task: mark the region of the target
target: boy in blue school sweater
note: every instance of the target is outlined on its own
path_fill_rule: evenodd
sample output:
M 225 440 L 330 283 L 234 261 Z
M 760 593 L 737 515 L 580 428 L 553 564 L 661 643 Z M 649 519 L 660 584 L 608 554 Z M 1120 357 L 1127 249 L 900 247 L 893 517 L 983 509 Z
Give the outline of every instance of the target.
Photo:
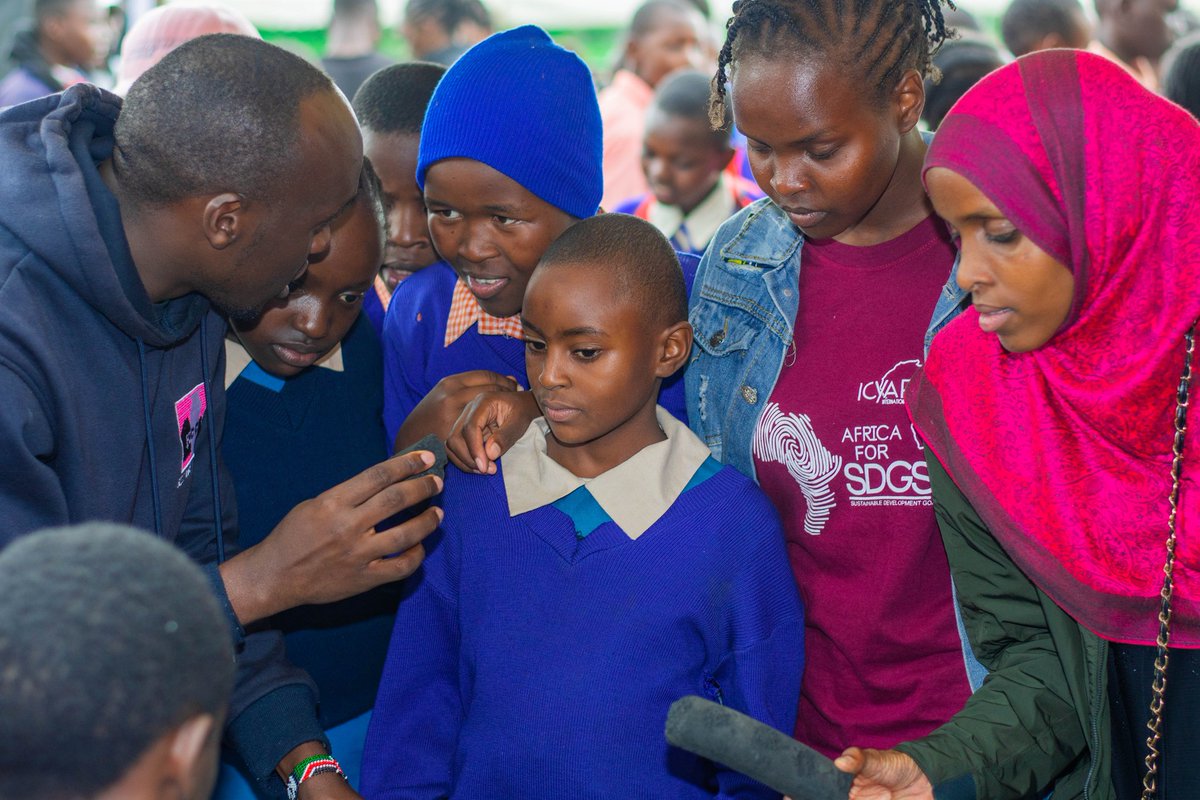
M 436 85 L 446 70 L 441 64 L 409 62 L 386 67 L 371 75 L 355 93 L 353 107 L 362 129 L 365 155 L 371 162 L 379 178 L 387 217 L 387 232 L 382 261 L 373 288 L 364 298 L 363 312 L 381 336 L 384 317 L 395 289 L 402 281 L 439 260 L 430 237 L 423 197 L 415 177 L 422 121 Z
M 379 267 L 383 244 L 383 210 L 378 181 L 366 161 L 354 204 L 334 223 L 329 251 L 292 284 L 287 298 L 274 300 L 252 319 L 233 319 L 226 344 L 227 409 L 222 454 L 232 477 L 240 514 L 240 543 L 246 547 L 260 542 L 292 508 L 388 457 L 382 421 L 382 356 L 378 339 L 360 308 Z M 392 584 L 337 603 L 295 608 L 273 619 L 274 626 L 284 631 L 289 660 L 308 672 L 318 687 L 320 721 L 345 772 L 354 780 L 399 595 L 399 586 Z M 229 764 L 224 767 L 216 795 L 217 800 L 255 797 Z
M 431 537 L 424 567 L 409 582 L 398 614 L 364 752 L 363 795 L 374 800 L 453 798 L 778 797 L 745 777 L 667 745 L 662 731 L 670 703 L 687 694 L 704 694 L 787 732 L 793 727 L 803 663 L 802 612 L 775 511 L 751 480 L 715 461 L 698 438 L 656 403 L 661 382 L 685 364 L 693 341 L 683 280 L 670 244 L 648 223 L 626 215 L 601 215 L 578 223 L 551 244 L 528 285 L 522 313 L 530 391 L 543 413 L 489 476 L 451 471 L 446 480 L 443 526 Z
M 429 233 L 444 262 L 425 268 L 400 284 L 384 321 L 385 385 L 385 425 L 398 450 L 433 432 L 444 440 L 464 407 L 483 391 L 513 391 L 526 384 L 520 310 L 528 278 L 549 244 L 579 220 L 596 214 L 602 192 L 602 142 L 600 113 L 590 72 L 580 57 L 554 44 L 545 32 L 532 25 L 497 33 L 473 47 L 445 73 L 434 92 L 422 125 L 415 176 L 428 210 Z M 686 414 L 682 382 L 677 377 L 664 392 L 663 405 L 678 416 Z M 697 261 L 691 258 L 684 267 L 690 285 Z

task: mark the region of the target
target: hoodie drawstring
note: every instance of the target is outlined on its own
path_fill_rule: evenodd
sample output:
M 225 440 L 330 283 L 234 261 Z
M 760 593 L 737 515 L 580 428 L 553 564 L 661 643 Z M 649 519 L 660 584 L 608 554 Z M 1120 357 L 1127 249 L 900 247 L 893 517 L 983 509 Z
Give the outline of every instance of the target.
M 213 423 L 213 414 L 210 403 L 207 430 L 207 435 L 210 451 L 210 468 L 211 484 L 215 517 L 215 528 L 217 544 L 218 563 L 223 563 L 225 559 L 225 548 L 223 534 L 223 518 L 219 478 L 217 446 L 215 436 L 215 427 Z M 207 351 L 207 315 L 201 319 L 201 361 L 205 398 L 211 398 L 207 381 L 209 374 Z
M 161 503 L 158 481 L 155 440 L 152 423 L 151 409 L 146 359 L 145 343 L 138 337 L 137 342 L 143 399 L 144 422 L 147 440 L 155 528 L 155 532 L 159 537 L 163 537 L 163 529 Z

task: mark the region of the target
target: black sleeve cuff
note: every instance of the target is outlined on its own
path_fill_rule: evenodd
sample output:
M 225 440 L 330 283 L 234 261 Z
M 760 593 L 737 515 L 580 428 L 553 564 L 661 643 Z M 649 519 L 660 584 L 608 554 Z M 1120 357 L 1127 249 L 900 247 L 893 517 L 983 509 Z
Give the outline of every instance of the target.
M 220 606 L 227 619 L 235 651 L 239 653 L 243 646 L 246 633 L 239 621 L 228 597 L 219 569 L 219 563 L 214 562 L 199 565 L 207 577 Z
M 264 788 L 280 789 L 282 785 L 275 772 L 276 766 L 288 752 L 304 742 L 317 741 L 329 749 L 329 742 L 315 715 L 315 697 L 307 687 L 293 684 L 279 687 L 255 701 L 227 725 L 226 743 L 236 751 L 252 776 Z

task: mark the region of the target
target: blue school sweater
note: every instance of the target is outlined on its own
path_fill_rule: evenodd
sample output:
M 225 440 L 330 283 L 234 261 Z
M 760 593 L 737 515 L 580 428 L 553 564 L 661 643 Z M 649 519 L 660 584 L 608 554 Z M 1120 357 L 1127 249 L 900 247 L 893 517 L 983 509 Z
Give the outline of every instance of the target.
M 263 540 L 292 508 L 388 457 L 382 422 L 382 354 L 370 320 L 361 314 L 342 343 L 343 372 L 313 366 L 290 378 L 275 378 L 251 363 L 229 386 L 222 456 L 232 477 L 240 514 L 240 541 L 245 547 Z M 319 688 L 321 724 L 327 729 L 368 711 L 373 704 L 400 589 L 387 585 L 354 598 L 331 604 L 296 608 L 275 617 L 274 624 L 284 632 L 289 660 L 309 673 Z
M 362 315 L 367 318 L 378 335 L 382 336 L 383 325 L 385 313 L 382 301 L 373 285 L 363 296 Z
M 523 387 L 528 388 L 524 356 L 524 342 L 497 335 L 480 335 L 473 325 L 447 348 L 444 343 L 447 320 L 457 276 L 446 262 L 439 262 L 410 276 L 398 286 L 384 319 L 383 332 L 385 389 L 384 398 L 384 420 L 389 442 L 394 441 L 397 432 L 410 412 L 442 378 L 472 370 L 488 370 L 515 377 Z M 658 402 L 681 421 L 687 423 L 684 373 L 683 369 L 663 383 Z M 699 260 L 695 255 L 678 253 L 689 294 Z
M 443 500 L 449 512 L 420 571 L 407 582 L 364 751 L 362 789 L 369 800 L 432 798 L 621 798 L 779 797 L 762 786 L 667 744 L 662 731 L 670 703 L 686 694 L 716 699 L 789 733 L 793 728 L 803 663 L 802 616 L 776 513 L 759 489 L 736 470 L 723 466 L 712 477 L 684 491 L 656 523 L 634 541 L 609 520 L 581 539 L 571 518 L 552 504 L 509 518 L 502 473 L 486 477 L 449 470 Z

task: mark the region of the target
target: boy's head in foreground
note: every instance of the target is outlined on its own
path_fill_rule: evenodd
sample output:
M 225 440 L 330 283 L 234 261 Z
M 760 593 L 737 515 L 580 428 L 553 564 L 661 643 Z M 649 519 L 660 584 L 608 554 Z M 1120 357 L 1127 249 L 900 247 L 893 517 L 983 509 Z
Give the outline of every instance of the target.
M 387 215 L 387 239 L 380 274 L 390 291 L 411 274 L 436 262 L 438 258 L 430 237 L 423 196 L 415 177 L 422 123 L 432 95 L 446 68 L 438 64 L 412 62 L 390 66 L 380 70 L 367 79 L 355 94 L 353 107 L 362 128 L 365 155 L 372 163 L 379 178 Z
M 451 265 L 488 315 L 505 318 L 519 313 L 529 276 L 550 243 L 578 220 L 596 214 L 602 193 L 600 113 L 590 72 L 580 57 L 554 44 L 545 32 L 532 25 L 497 33 L 472 48 L 447 71 L 433 94 L 421 133 L 416 182 L 423 188 L 431 235 L 438 252 Z
M 660 383 L 684 365 L 692 346 L 692 329 L 687 320 L 687 294 L 678 260 L 666 238 L 648 222 L 624 214 L 604 214 L 578 222 L 548 248 L 527 286 L 522 318 L 526 343 L 526 366 L 531 389 L 551 430 L 546 454 L 579 477 L 593 477 L 618 465 L 647 446 L 665 438 L 655 414 Z
M 661 84 L 646 118 L 643 144 L 642 165 L 649 185 L 659 203 L 677 207 L 686 215 L 696 208 L 713 190 L 734 153 L 730 145 L 730 115 L 726 108 L 721 129 L 714 130 L 709 118 L 711 75 L 691 70 L 672 75 Z
M 335 221 L 328 250 L 312 259 L 306 272 L 290 285 L 287 297 L 273 300 L 250 320 L 232 319 L 233 331 L 254 361 L 265 371 L 277 377 L 292 377 L 317 362 L 335 348 L 347 334 L 361 311 L 363 297 L 373 283 L 383 250 L 384 210 L 377 179 L 369 161 L 364 162 L 358 193 L 352 205 Z
M 185 554 L 158 538 L 123 526 L 93 523 L 25 536 L 0 553 L 0 767 L 0 798 L 7 800 L 71 800 L 91 798 L 130 800 L 200 800 L 209 796 L 216 769 L 218 744 L 234 676 L 234 659 L 228 625 L 202 572 Z

